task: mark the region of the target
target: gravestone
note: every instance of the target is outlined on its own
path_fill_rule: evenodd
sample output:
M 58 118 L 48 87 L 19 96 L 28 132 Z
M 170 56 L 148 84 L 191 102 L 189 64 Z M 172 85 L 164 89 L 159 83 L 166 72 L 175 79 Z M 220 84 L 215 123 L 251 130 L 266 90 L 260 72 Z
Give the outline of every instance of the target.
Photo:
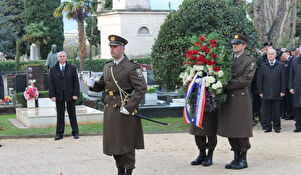
M 16 81 L 15 87 L 16 93 L 23 92 L 24 92 L 24 91 L 27 86 L 27 80 L 25 72 L 24 74 L 17 74 L 16 76 L 15 83 Z
M 44 81 L 44 70 L 43 66 L 39 65 L 31 65 L 33 66 L 28 66 L 26 67 L 26 71 L 27 83 L 29 79 L 34 79 L 36 80 L 35 87 L 37 87 L 39 91 L 41 91 L 45 90 Z
M 38 51 L 38 50 L 37 46 L 33 43 L 30 47 L 30 61 L 35 61 L 39 60 Z

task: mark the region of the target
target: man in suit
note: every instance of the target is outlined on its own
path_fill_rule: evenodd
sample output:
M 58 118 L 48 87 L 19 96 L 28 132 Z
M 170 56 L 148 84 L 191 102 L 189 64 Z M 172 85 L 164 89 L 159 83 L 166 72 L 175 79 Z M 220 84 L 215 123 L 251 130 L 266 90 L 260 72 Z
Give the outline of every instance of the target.
M 104 102 L 105 106 L 104 111 L 103 140 L 103 150 L 104 154 L 114 157 L 118 171 L 118 175 L 132 175 L 132 172 L 135 167 L 135 149 L 144 149 L 144 141 L 141 120 L 134 116 L 137 111 L 140 102 L 144 97 L 147 87 L 141 68 L 137 62 L 129 59 L 125 54 L 125 45 L 129 42 L 125 39 L 116 35 L 109 35 L 109 43 L 111 54 L 114 59 L 104 66 L 103 73 L 100 79 L 95 82 L 93 78 L 87 79 L 87 84 L 90 88 L 90 90 L 96 92 L 105 91 L 106 95 Z
M 289 83 L 288 78 L 289 80 L 289 75 L 292 61 L 294 57 L 289 55 L 289 53 L 285 52 L 283 52 L 280 54 L 281 62 L 284 63 L 285 69 L 285 76 L 287 81 L 286 82 L 286 91 L 283 102 L 283 113 L 282 115 L 283 119 L 288 120 L 292 120 L 295 118 L 293 110 L 293 95 L 289 93 L 288 85 Z
M 281 128 L 280 117 L 280 106 L 282 98 L 285 96 L 286 83 L 285 70 L 285 66 L 280 62 L 276 58 L 276 49 L 269 49 L 267 52 L 268 62 L 262 63 L 261 68 L 259 72 L 258 79 L 258 85 L 259 95 L 262 99 L 262 114 L 261 123 L 263 128 L 267 133 L 272 131 L 272 121 L 273 123 L 273 127 L 276 133 L 279 133 Z
M 295 128 L 294 132 L 301 132 L 301 83 L 300 85 L 301 79 L 301 56 L 295 58 L 294 59 L 291 64 L 289 81 L 289 85 L 290 93 L 293 94 L 293 104 L 295 111 L 295 120 L 296 118 Z
M 250 56 L 245 53 L 245 48 L 247 47 L 248 39 L 247 37 L 241 34 L 234 34 L 231 41 L 232 47 L 234 54 L 234 58 L 232 67 L 232 71 L 233 75 L 225 89 L 227 92 L 227 98 L 224 104 L 221 105 L 219 113 L 217 134 L 224 137 L 227 137 L 231 146 L 231 150 L 234 151 L 234 160 L 228 164 L 224 165 L 226 169 L 240 169 L 247 168 L 248 166 L 246 158 L 248 149 L 250 149 L 251 146 L 248 138 L 253 136 L 252 131 L 253 118 L 252 111 L 252 100 L 250 88 L 252 81 L 256 71 L 256 59 Z
M 72 134 L 75 139 L 79 139 L 79 133 L 76 115 L 75 103 L 78 98 L 80 94 L 79 82 L 76 67 L 72 65 L 67 63 L 67 54 L 62 51 L 57 54 L 57 61 L 56 65 L 50 68 L 49 79 L 49 97 L 52 101 L 56 103 L 57 116 L 57 120 L 56 133 L 55 140 L 59 140 L 63 138 L 64 131 L 65 125 L 65 104 L 67 104 L 67 109 L 70 122 L 72 130 Z

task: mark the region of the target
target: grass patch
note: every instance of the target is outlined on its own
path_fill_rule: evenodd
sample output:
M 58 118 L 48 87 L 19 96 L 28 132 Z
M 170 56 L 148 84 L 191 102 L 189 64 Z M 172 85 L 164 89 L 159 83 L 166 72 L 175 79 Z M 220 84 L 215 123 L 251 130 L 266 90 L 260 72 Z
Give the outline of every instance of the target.
M 56 128 L 55 127 L 43 128 L 37 128 L 19 129 L 12 125 L 8 120 L 9 119 L 15 119 L 17 115 L 13 114 L 11 115 L 0 115 L 0 136 L 12 136 L 33 135 L 54 135 L 55 133 Z M 144 120 L 142 120 L 143 128 L 144 132 L 183 132 L 187 131 L 188 125 L 184 124 L 182 117 L 175 118 L 169 117 L 165 117 L 167 118 L 153 118 L 156 120 L 164 122 L 166 122 L 170 125 L 166 126 L 154 123 Z M 99 123 L 95 124 L 79 125 L 79 128 L 80 134 L 101 134 L 102 132 L 103 125 L 102 123 Z M 65 133 L 67 134 L 71 134 L 71 127 L 66 125 L 65 129 Z

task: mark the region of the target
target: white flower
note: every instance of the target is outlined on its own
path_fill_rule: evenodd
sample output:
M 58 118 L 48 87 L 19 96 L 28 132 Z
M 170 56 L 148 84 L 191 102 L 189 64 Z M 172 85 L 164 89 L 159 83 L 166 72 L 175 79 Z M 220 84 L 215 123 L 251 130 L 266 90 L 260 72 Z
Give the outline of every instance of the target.
M 207 81 L 212 84 L 213 83 L 215 82 L 215 78 L 212 76 L 207 76 Z
M 199 71 L 203 71 L 204 70 L 204 66 L 200 66 L 194 65 L 193 68 L 194 70 Z
M 196 69 L 192 68 L 190 70 L 190 75 L 194 75 L 195 74 L 195 70 Z
M 222 91 L 222 89 L 217 89 L 216 92 L 218 94 L 220 94 Z
M 200 84 L 201 80 L 201 78 L 197 78 L 195 81 L 195 83 Z
M 221 82 L 218 80 L 216 84 L 217 88 L 222 88 L 223 87 Z
M 214 74 L 214 72 L 212 68 L 212 66 L 207 65 L 208 73 L 208 75 L 210 75 Z
M 215 83 L 214 85 L 213 83 L 212 88 L 216 90 L 217 89 L 217 85 Z
M 218 77 L 221 78 L 224 74 L 225 73 L 221 70 L 219 70 L 218 73 Z

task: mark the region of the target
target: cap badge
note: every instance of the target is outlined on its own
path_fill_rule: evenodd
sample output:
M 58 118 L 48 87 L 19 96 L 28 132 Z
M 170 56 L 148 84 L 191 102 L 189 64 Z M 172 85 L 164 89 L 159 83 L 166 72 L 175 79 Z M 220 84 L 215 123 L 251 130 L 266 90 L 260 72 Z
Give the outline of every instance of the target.
M 240 37 L 238 35 L 234 35 L 234 38 L 237 39 Z

